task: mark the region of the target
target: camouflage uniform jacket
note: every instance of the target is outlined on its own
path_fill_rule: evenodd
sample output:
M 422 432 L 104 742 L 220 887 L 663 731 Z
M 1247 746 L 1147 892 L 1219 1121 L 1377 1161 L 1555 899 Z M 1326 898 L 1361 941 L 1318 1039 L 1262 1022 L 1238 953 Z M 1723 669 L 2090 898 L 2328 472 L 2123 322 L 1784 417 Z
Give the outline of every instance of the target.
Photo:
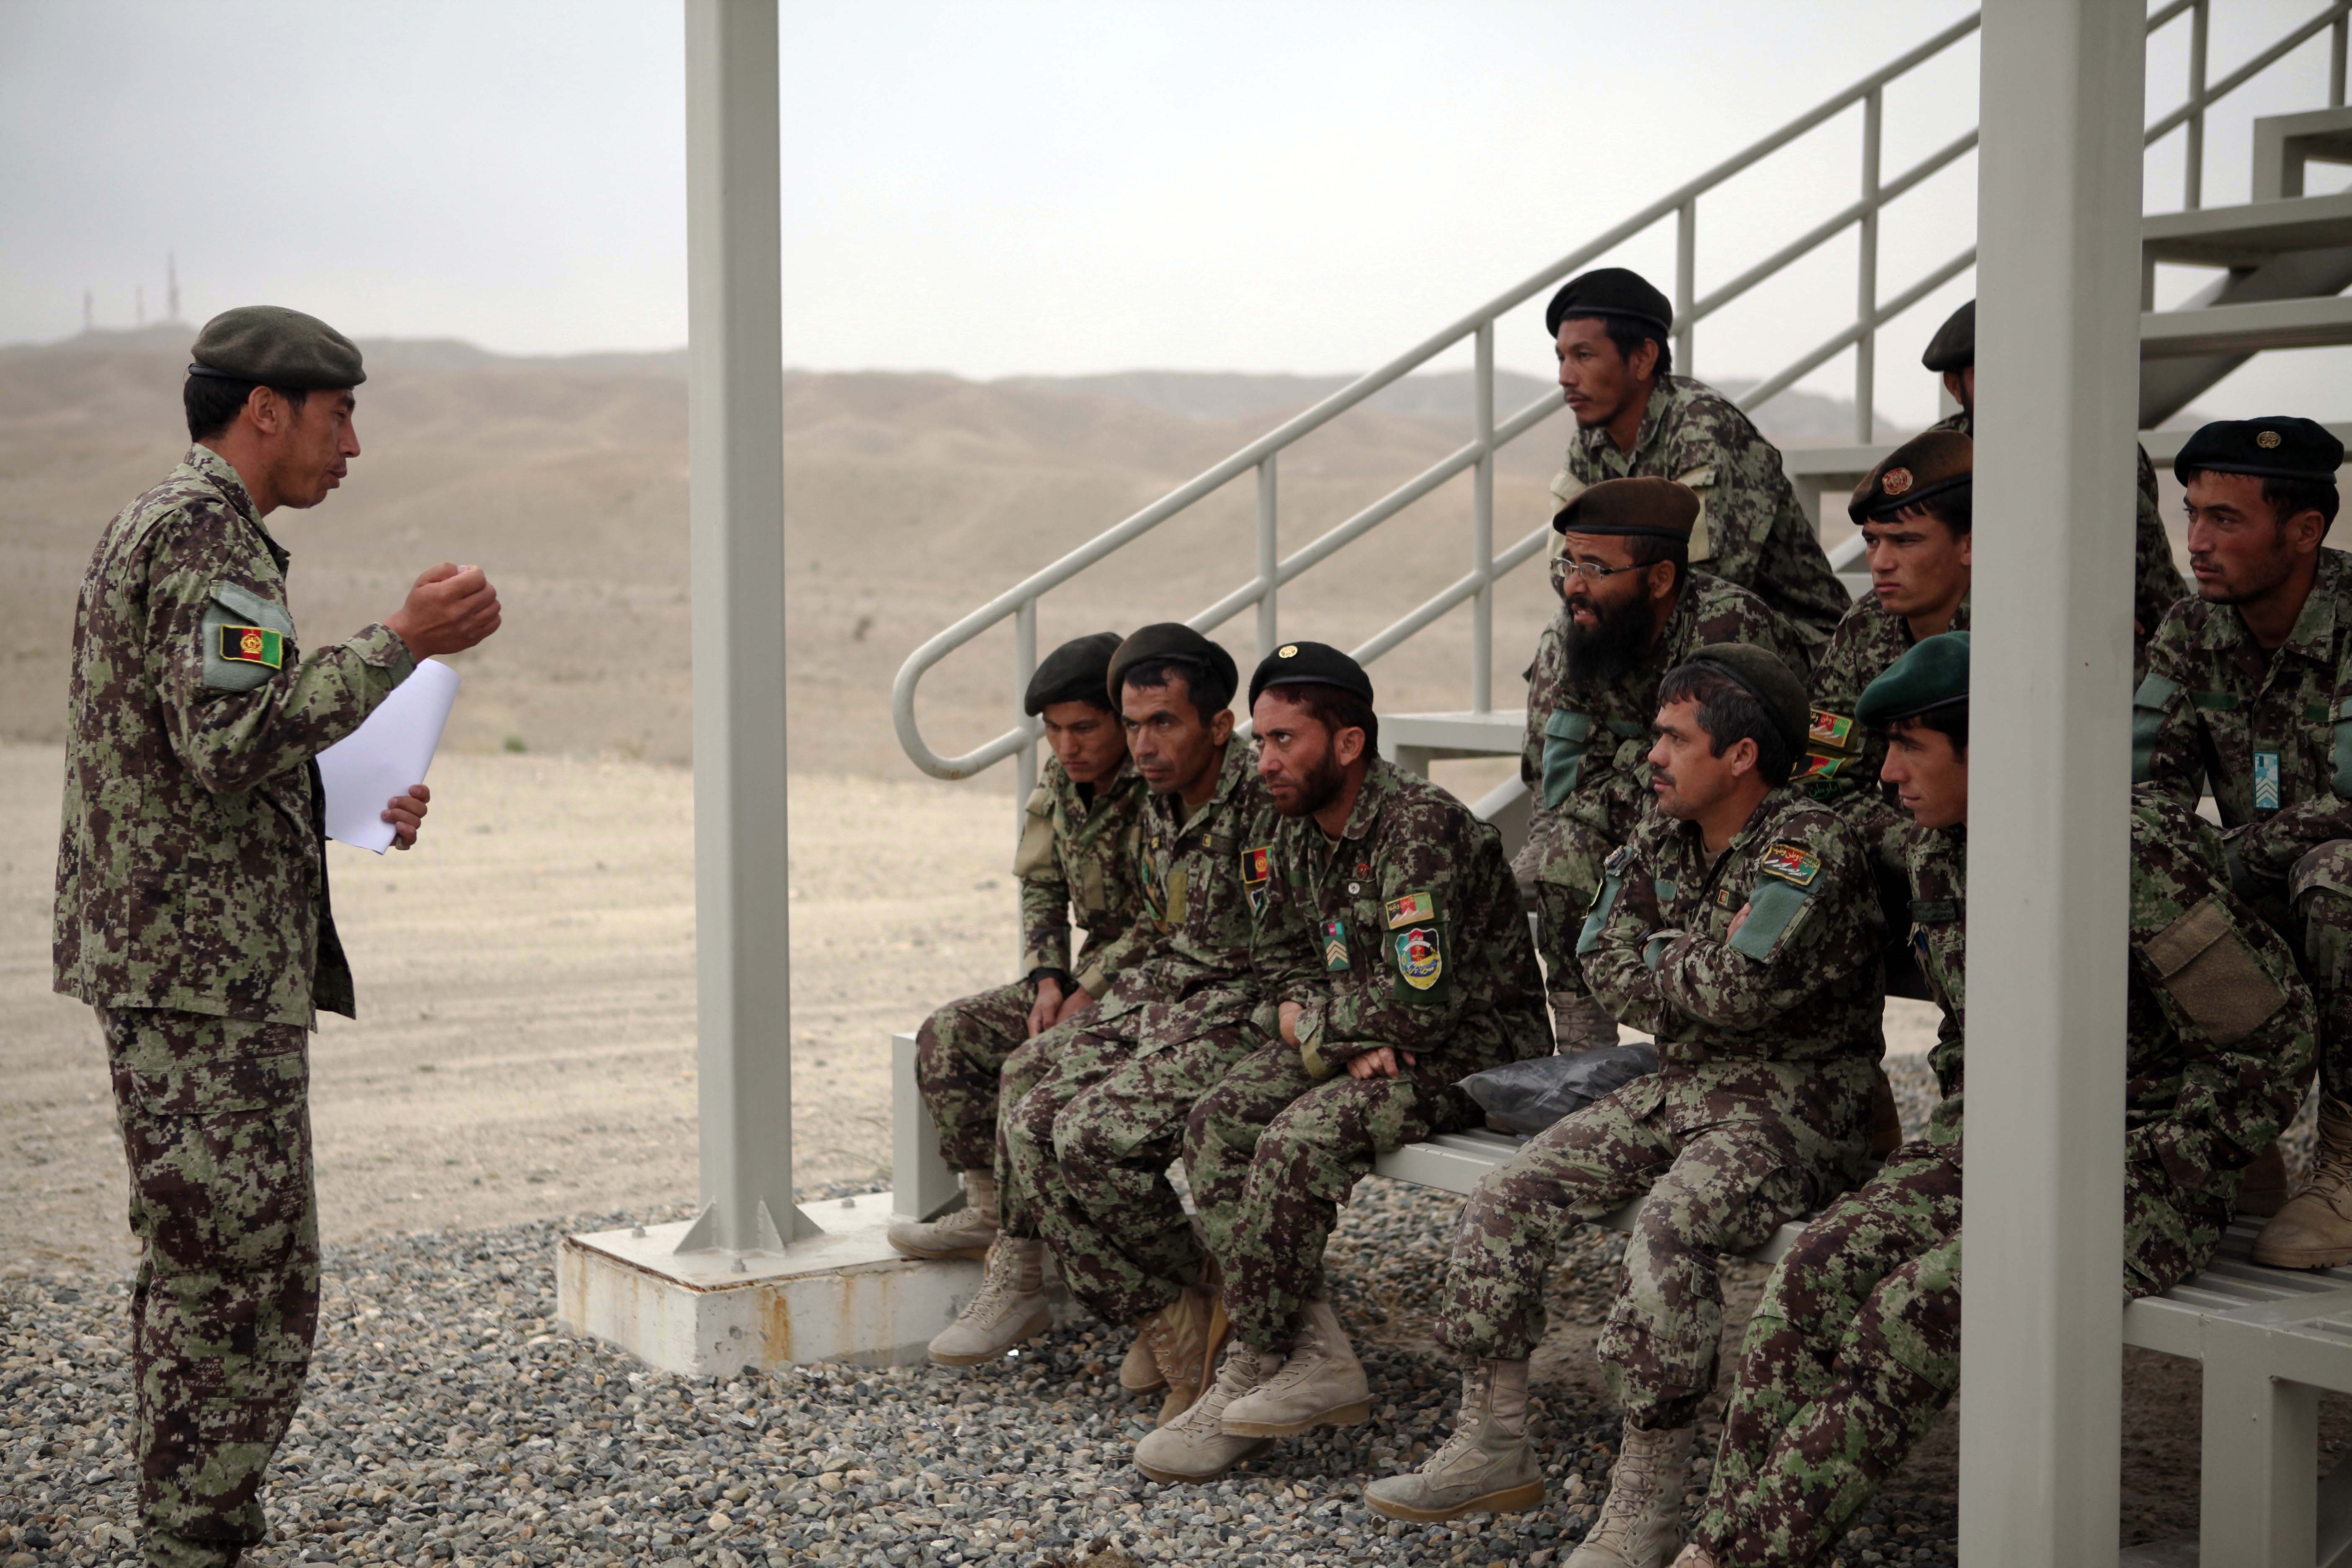
M 1611 681 L 1573 681 L 1569 675 L 1566 637 L 1569 617 L 1564 605 L 1546 626 L 1528 671 L 1528 699 L 1520 776 L 1535 798 L 1538 835 L 1544 816 L 1565 814 L 1589 823 L 1622 843 L 1649 804 L 1647 753 L 1662 676 L 1703 646 L 1741 642 L 1769 648 L 1801 669 L 1804 650 L 1787 623 L 1753 593 L 1706 573 L 1690 573 L 1652 653 L 1638 668 Z
M 1577 949 L 1594 994 L 1620 1021 L 1654 1034 L 1662 1061 L 1673 1068 L 1728 1059 L 1802 1062 L 1850 1058 L 1875 1061 L 1883 1051 L 1882 918 L 1865 847 L 1839 815 L 1783 787 L 1769 792 L 1720 856 L 1709 860 L 1698 826 L 1654 813 L 1638 826 L 1630 842 L 1613 855 Z M 1729 930 L 1743 910 L 1748 912 L 1736 935 Z
M 1256 772 L 1254 747 L 1238 738 L 1228 742 L 1213 796 L 1187 819 L 1179 795 L 1150 794 L 1141 807 L 1135 869 L 1144 910 L 1129 936 L 1149 948 L 1122 964 L 1085 1026 L 1125 1019 L 1118 1029 L 1144 1055 L 1249 1019 L 1257 1004 L 1251 963 L 1255 906 L 1265 881 L 1263 860 L 1254 863 L 1246 852 L 1268 845 L 1275 811 Z
M 1261 905 L 1254 958 L 1262 998 L 1302 1005 L 1298 1031 L 1309 1071 L 1320 1076 L 1350 1057 L 1384 1047 L 1488 1065 L 1550 1053 L 1552 1041 L 1532 939 L 1499 833 L 1441 787 L 1374 757 L 1339 838 L 1330 839 L 1311 816 L 1276 819 L 1267 850 L 1266 877 L 1252 896 Z
M 1070 932 L 1073 918 L 1085 935 L 1076 983 L 1098 1000 L 1121 966 L 1133 960 L 1139 944 L 1126 941 L 1142 911 L 1136 874 L 1144 783 L 1129 760 L 1103 785 L 1085 788 L 1073 782 L 1057 759 L 1048 757 L 1031 795 L 1013 871 L 1019 882 L 1024 949 L 1022 973 L 1031 978 L 1043 971 L 1070 976 L 1073 958 Z
M 1878 776 L 1886 754 L 1886 742 L 1856 723 L 1853 715 L 1863 690 L 1916 643 L 1906 618 L 1885 609 L 1874 594 L 1867 594 L 1849 609 L 1813 668 L 1811 682 L 1811 722 L 1807 756 L 1795 783 L 1800 791 L 1846 814 L 1874 849 L 1885 843 L 1900 844 L 1908 822 L 1893 804 L 1891 789 Z M 1969 626 L 1969 599 L 1964 595 L 1948 630 L 1963 631 Z
M 2160 518 L 2158 479 L 2146 448 L 2138 446 L 2136 492 L 2134 614 L 2136 665 L 2144 667 L 2150 640 L 2171 605 L 2190 592 L 2175 562 L 2172 547 Z M 1948 416 L 1929 428 L 1972 434 L 1972 416 L 1963 410 Z
M 2316 1055 L 2317 1026 L 2314 1002 L 2284 941 L 2250 908 L 2235 898 L 2219 874 L 2221 847 L 2210 826 L 2168 800 L 2144 794 L 2135 799 L 2131 824 L 2130 951 L 2126 1026 L 2126 1148 L 2131 1160 L 2159 1162 L 2176 1184 L 2191 1191 L 2206 1185 L 2214 1174 L 2239 1170 L 2273 1143 L 2294 1115 Z M 1944 1142 L 1959 1138 L 1964 1070 L 1966 840 L 1963 827 L 1916 834 L 1912 850 L 1914 939 L 1945 1015 L 1931 1062 L 1945 1097 L 1931 1117 L 1929 1136 Z
M 1780 454 L 1736 405 L 1699 381 L 1669 374 L 1654 386 L 1632 451 L 1620 452 L 1602 426 L 1580 426 L 1567 451 L 1564 471 L 1553 480 L 1553 493 L 1561 505 L 1589 486 L 1611 478 L 1659 477 L 1678 481 L 1698 493 L 1703 508 L 1690 539 L 1689 559 L 1714 574 L 1751 590 L 1790 622 L 1796 640 L 1807 657 L 1826 642 L 1849 601 L 1786 472 Z
M 2304 852 L 2327 840 L 2352 837 L 2352 557 L 2323 548 L 2314 585 L 2286 643 L 2268 654 L 2253 642 L 2235 607 L 2188 597 L 2173 606 L 2151 644 L 2147 673 L 2133 700 L 2134 779 L 2192 809 L 2209 783 L 2234 851 L 2257 877 L 2283 879 Z
M 312 757 L 353 731 L 415 667 L 404 643 L 383 625 L 303 655 L 286 603 L 287 551 L 269 536 L 233 467 L 199 445 L 169 478 L 133 501 L 103 533 L 81 587 L 76 616 L 54 933 L 55 989 L 99 1006 L 163 1008 L 252 1021 L 311 1025 L 315 1008 L 352 1014 L 352 981 L 330 915 L 321 797 Z

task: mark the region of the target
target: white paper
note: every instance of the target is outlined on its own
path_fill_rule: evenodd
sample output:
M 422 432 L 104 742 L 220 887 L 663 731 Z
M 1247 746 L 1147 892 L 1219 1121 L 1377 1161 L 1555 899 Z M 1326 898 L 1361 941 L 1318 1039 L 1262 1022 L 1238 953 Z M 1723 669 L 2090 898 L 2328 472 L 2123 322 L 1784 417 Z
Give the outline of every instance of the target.
M 426 659 L 350 735 L 320 753 L 316 758 L 324 785 L 326 831 L 329 837 L 383 855 L 395 840 L 394 826 L 381 819 L 388 802 L 424 781 L 461 683 L 457 672 L 436 660 Z

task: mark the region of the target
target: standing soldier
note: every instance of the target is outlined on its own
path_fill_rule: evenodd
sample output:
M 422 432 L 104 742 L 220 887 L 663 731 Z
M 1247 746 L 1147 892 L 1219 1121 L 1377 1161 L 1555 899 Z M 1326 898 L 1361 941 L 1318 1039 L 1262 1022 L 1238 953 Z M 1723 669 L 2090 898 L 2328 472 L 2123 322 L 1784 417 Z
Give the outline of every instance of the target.
M 2184 595 L 2184 585 L 2159 513 L 2158 477 L 2144 446 L 2136 446 L 2137 469 L 2135 538 L 2134 631 L 2135 669 L 2145 673 L 2148 644 L 2168 608 Z M 1976 301 L 1971 300 L 1958 309 L 1936 331 L 1923 354 L 1923 367 L 1940 376 L 1946 391 L 1958 405 L 1958 410 L 1930 428 L 1972 435 L 1975 387 L 1974 364 Z
M 1278 1037 L 1242 1062 L 1191 1111 L 1184 1144 L 1186 1169 L 1234 1338 L 1216 1381 L 1181 1418 L 1140 1441 L 1137 1467 L 1160 1481 L 1209 1481 L 1276 1438 L 1368 1418 L 1368 1382 L 1323 1288 L 1323 1255 L 1339 1208 L 1381 1152 L 1478 1121 L 1478 1109 L 1456 1085 L 1465 1075 L 1551 1050 L 1534 950 L 1498 832 L 1444 790 L 1379 758 L 1371 682 L 1356 660 L 1324 644 L 1285 644 L 1255 672 L 1250 692 L 1260 772 L 1280 816 L 1265 848 L 1267 874 L 1254 952 L 1261 1005 L 1274 1003 Z
M 1931 1062 L 1944 1093 L 1925 1137 L 1898 1150 L 1875 1176 L 1810 1225 L 1771 1275 L 1748 1329 L 1704 1512 L 1676 1568 L 1798 1568 L 1817 1562 L 1945 1407 L 1956 1387 L 1959 1364 L 1969 650 L 1966 633 L 1923 640 L 1864 692 L 1858 718 L 1885 735 L 1885 773 L 1910 816 L 1914 931 L 1945 1016 Z M 2314 1007 L 2287 947 L 2216 875 L 2221 854 L 2210 827 L 2171 801 L 2142 795 L 2132 816 L 2124 1294 L 2127 1300 L 2163 1291 L 2204 1265 L 2227 1225 L 2239 1173 L 2292 1117 L 2315 1048 Z
M 345 641 L 304 651 L 286 601 L 287 552 L 262 521 L 275 510 L 319 505 L 361 451 L 352 422 L 362 357 L 349 339 L 311 317 L 277 307 L 243 307 L 215 317 L 199 333 L 183 394 L 192 447 L 173 474 L 126 507 L 102 534 L 78 598 L 55 922 L 55 988 L 92 1005 L 104 1037 L 129 1168 L 131 1228 L 144 1245 L 131 1301 L 134 1434 L 148 1562 L 161 1568 L 223 1568 L 266 1534 L 259 1486 L 299 1400 L 319 1312 L 319 1248 L 307 1108 L 307 1037 L 320 1010 L 352 1014 L 353 983 L 330 911 L 318 753 L 352 731 L 425 656 L 470 648 L 499 626 L 498 597 L 478 569 L 440 564 L 420 577 L 402 607 Z M 386 806 L 401 848 L 413 845 L 429 796 L 421 784 Z
M 1025 826 L 1014 858 L 1024 945 L 1020 981 L 948 1005 L 928 1018 L 918 1036 L 917 1083 L 938 1128 L 941 1157 L 961 1174 L 966 1205 L 931 1222 L 895 1221 L 887 1234 L 892 1247 L 915 1258 L 983 1257 L 997 1235 L 996 1117 L 1000 1074 L 1007 1057 L 1025 1042 L 1098 1001 L 1141 945 L 1133 859 L 1144 783 L 1129 760 L 1124 731 L 1107 691 L 1108 664 L 1120 637 L 1106 631 L 1065 644 L 1038 666 L 1024 696 L 1024 711 L 1043 721 L 1052 754 L 1027 804 Z M 1086 937 L 1074 974 L 1070 934 L 1073 912 Z
M 1799 646 L 1791 650 L 1799 675 L 1828 638 L 1848 603 L 1784 468 L 1781 456 L 1735 404 L 1696 379 L 1671 374 L 1672 304 L 1654 287 L 1631 270 L 1609 267 L 1582 274 L 1560 288 L 1548 306 L 1545 321 L 1559 359 L 1559 382 L 1578 426 L 1552 493 L 1565 505 L 1585 488 L 1609 479 L 1646 476 L 1673 479 L 1693 489 L 1702 505 L 1688 539 L 1689 562 L 1717 577 L 1751 590 L 1788 622 Z
M 1372 1483 L 1367 1501 L 1388 1517 L 1427 1521 L 1536 1506 L 1545 1488 L 1526 1433 L 1528 1360 L 1545 1333 L 1545 1279 L 1564 1235 L 1635 1198 L 1643 1199 L 1598 1356 L 1626 1415 L 1609 1498 L 1567 1568 L 1658 1568 L 1678 1541 L 1683 1488 L 1697 1408 L 1714 1385 L 1722 1308 L 1716 1258 L 1757 1247 L 1781 1225 L 1849 1186 L 1862 1169 L 1874 1066 L 1883 1051 L 1878 900 L 1864 845 L 1840 816 L 1786 787 L 1804 744 L 1808 712 L 1802 683 L 1779 659 L 1758 649 L 1707 647 L 1662 682 L 1652 779 L 1661 807 L 1614 858 L 1581 942 L 1594 992 L 1657 1040 L 1661 1069 L 1556 1122 L 1482 1182 L 1463 1210 L 1449 1268 L 1450 1308 L 1438 1323 L 1439 1341 L 1466 1363 L 1454 1434 L 1419 1470 Z
M 2198 595 L 2177 603 L 2153 638 L 2134 711 L 2135 779 L 2192 810 L 2208 786 L 2221 813 L 2231 885 L 2300 952 L 2321 1010 L 2319 1142 L 2304 1186 L 2266 1225 L 2252 1250 L 2257 1261 L 2284 1268 L 2326 1268 L 2352 1263 L 2352 563 L 2322 542 L 2337 510 L 2342 443 L 2309 419 L 2275 417 L 2207 424 L 2182 447 L 2175 465 L 2187 488 L 2189 544 Z
M 1573 948 L 1609 856 L 1626 842 L 1650 802 L 1645 754 L 1661 677 L 1705 645 L 1745 643 L 1796 659 L 1795 637 L 1785 623 L 1750 591 L 1691 568 L 1687 545 L 1703 507 L 1696 492 L 1667 479 L 1605 479 L 1577 492 L 1553 521 L 1563 544 L 1552 563 L 1552 583 L 1562 606 L 1542 633 L 1532 665 L 1520 775 L 1536 799 L 1528 839 L 1515 860 L 1515 872 L 1538 909 L 1539 941 L 1558 1037 L 1565 1049 L 1587 1049 L 1615 1044 L 1619 1026 L 1586 987 Z
M 1249 958 L 1254 909 L 1263 900 L 1264 873 L 1246 851 L 1265 843 L 1270 805 L 1246 745 L 1234 740 L 1230 706 L 1238 673 L 1229 653 L 1192 628 L 1173 623 L 1147 626 L 1123 642 L 1110 662 L 1108 688 L 1118 694 L 1130 751 L 1150 793 L 1142 808 L 1139 875 L 1152 948 L 1112 982 L 1100 1002 L 1024 1047 L 1006 1066 L 1000 1092 L 1003 1222 L 981 1291 L 929 1349 L 933 1361 L 956 1366 L 987 1361 L 1048 1326 L 1042 1264 L 1050 1241 L 1070 1290 L 1104 1321 L 1134 1326 L 1147 1353 L 1130 1356 L 1120 1381 L 1135 1390 L 1165 1381 L 1169 1419 L 1198 1395 L 1223 1328 L 1181 1200 L 1167 1179 L 1191 1106 L 1258 1042 Z

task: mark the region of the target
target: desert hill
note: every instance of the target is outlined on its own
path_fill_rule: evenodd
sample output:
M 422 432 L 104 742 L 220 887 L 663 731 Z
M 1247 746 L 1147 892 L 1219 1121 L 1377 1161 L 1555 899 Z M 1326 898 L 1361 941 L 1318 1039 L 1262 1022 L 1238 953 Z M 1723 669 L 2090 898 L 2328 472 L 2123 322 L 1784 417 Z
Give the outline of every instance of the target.
M 446 339 L 371 342 L 358 426 L 364 449 L 344 488 L 316 511 L 272 520 L 294 556 L 293 606 L 311 638 L 338 637 L 394 607 L 415 571 L 441 558 L 485 563 L 501 585 L 509 613 L 501 637 L 459 663 L 467 679 L 451 743 L 686 763 L 690 750 L 683 352 L 512 358 Z M 785 416 L 793 766 L 801 771 L 909 776 L 888 721 L 889 684 L 906 653 L 950 622 L 1345 383 L 1342 378 L 1147 372 L 976 383 L 944 374 L 788 373 Z M 0 349 L 0 737 L 53 741 L 60 735 L 73 597 L 95 533 L 124 502 L 169 469 L 185 446 L 178 395 L 189 329 L 163 326 Z M 1285 455 L 1279 475 L 1286 553 L 1456 447 L 1468 433 L 1465 375 L 1414 376 Z M 1040 649 L 1083 631 L 1190 616 L 1252 575 L 1255 491 L 1247 478 L 1044 602 Z M 1458 574 L 1468 562 L 1468 479 L 1456 480 L 1284 592 L 1283 626 L 1345 645 L 1368 637 Z M 987 636 L 926 680 L 921 712 L 936 748 L 959 751 L 1001 731 L 1012 711 L 1010 628 Z M 1460 612 L 1376 667 L 1385 706 L 1461 706 L 1467 697 L 1468 621 Z M 1497 462 L 1497 548 L 1541 523 L 1565 417 L 1506 448 Z M 1546 611 L 1539 576 L 1527 569 L 1497 588 L 1497 700 L 1517 699 L 1517 673 Z M 1832 400 L 1794 395 L 1767 409 L 1766 428 L 1788 444 L 1844 439 L 1850 415 Z M 1542 394 L 1542 384 L 1515 376 L 1497 397 L 1505 413 Z M 1245 667 L 1255 647 L 1247 612 L 1226 628 Z

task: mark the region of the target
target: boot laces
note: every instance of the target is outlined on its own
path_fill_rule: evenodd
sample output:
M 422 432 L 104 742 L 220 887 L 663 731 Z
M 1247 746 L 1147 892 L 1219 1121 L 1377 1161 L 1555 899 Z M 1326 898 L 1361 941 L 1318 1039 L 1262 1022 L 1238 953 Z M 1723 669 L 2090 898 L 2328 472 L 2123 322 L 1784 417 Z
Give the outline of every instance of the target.
M 1474 1450 L 1478 1445 L 1473 1430 L 1491 1417 L 1492 1379 L 1486 1376 L 1475 1393 L 1466 1390 L 1455 1426 L 1444 1443 L 1423 1466 L 1425 1473 L 1441 1472 L 1453 1462 Z M 1474 1418 L 1474 1415 L 1482 1405 L 1486 1408 Z
M 965 1310 L 962 1316 L 975 1320 L 983 1320 L 1002 1310 L 1011 1300 L 1020 1294 L 1016 1284 L 1020 1270 L 1020 1262 L 1013 1250 L 1001 1239 L 991 1248 L 982 1286 Z
M 1652 1450 L 1637 1450 L 1630 1443 L 1621 1447 L 1617 1468 L 1601 1514 L 1586 1539 L 1588 1544 L 1597 1541 L 1620 1542 L 1630 1538 L 1633 1529 L 1649 1505 L 1657 1481 L 1657 1457 Z
M 2341 1196 L 2347 1186 L 2352 1186 L 2352 1142 L 2340 1142 L 2323 1137 L 2316 1141 L 2313 1163 L 2305 1183 L 2306 1188 L 2330 1188 L 2330 1197 Z
M 1207 1427 L 1213 1432 L 1222 1432 L 1222 1417 L 1226 1407 L 1257 1380 L 1260 1364 L 1256 1352 L 1245 1344 L 1239 1343 L 1227 1354 L 1215 1379 L 1177 1422 L 1177 1426 Z

